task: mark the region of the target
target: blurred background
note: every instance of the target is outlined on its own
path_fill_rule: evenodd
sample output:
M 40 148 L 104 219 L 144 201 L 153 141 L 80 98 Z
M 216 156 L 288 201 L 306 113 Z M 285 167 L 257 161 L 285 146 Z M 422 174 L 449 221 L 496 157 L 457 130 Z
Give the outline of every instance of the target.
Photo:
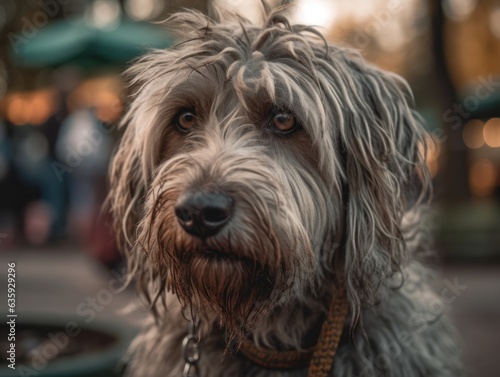
M 127 309 L 136 302 L 132 291 L 119 289 L 124 280 L 124 270 L 108 225 L 109 217 L 100 209 L 107 193 L 106 169 L 117 137 L 115 125 L 126 105 L 127 92 L 120 75 L 130 62 L 150 48 L 167 48 L 176 42 L 157 22 L 184 6 L 207 13 L 212 2 L 237 11 L 249 18 L 259 20 L 259 0 L 0 0 L 0 252 L 2 291 L 7 293 L 7 262 L 16 262 L 18 323 L 17 362 L 43 376 L 107 376 L 120 374 L 114 365 L 145 313 Z M 358 49 L 366 60 L 405 77 L 414 91 L 416 106 L 426 120 L 432 146 L 427 161 L 434 180 L 435 196 L 432 220 L 442 277 L 436 289 L 453 293 L 453 299 L 440 302 L 445 310 L 451 305 L 464 339 L 469 376 L 500 376 L 500 276 L 500 0 L 295 0 L 289 14 L 295 22 L 318 25 L 328 41 Z M 74 321 L 80 331 L 78 336 L 68 333 L 67 324 Z M 3 356 L 8 347 L 2 327 L 1 350 Z M 2 359 L 0 372 L 10 373 Z

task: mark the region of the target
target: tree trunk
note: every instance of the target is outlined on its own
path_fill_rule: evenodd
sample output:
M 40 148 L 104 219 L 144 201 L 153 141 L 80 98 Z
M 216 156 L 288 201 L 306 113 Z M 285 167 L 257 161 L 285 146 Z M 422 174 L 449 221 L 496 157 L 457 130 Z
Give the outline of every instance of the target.
M 462 119 L 462 125 L 457 129 L 456 124 L 450 124 L 443 122 L 446 112 L 454 109 L 454 105 L 460 104 L 455 86 L 450 75 L 446 59 L 446 45 L 445 28 L 446 18 L 443 9 L 442 0 L 429 0 L 429 9 L 431 22 L 432 46 L 435 68 L 436 78 L 435 82 L 437 91 L 441 117 L 441 120 L 446 138 L 445 142 L 442 146 L 445 153 L 443 172 L 440 178 L 439 186 L 444 187 L 444 192 L 438 194 L 445 203 L 452 205 L 468 200 L 470 196 L 470 192 L 468 184 L 468 168 L 467 150 L 462 138 L 462 134 L 464 119 Z

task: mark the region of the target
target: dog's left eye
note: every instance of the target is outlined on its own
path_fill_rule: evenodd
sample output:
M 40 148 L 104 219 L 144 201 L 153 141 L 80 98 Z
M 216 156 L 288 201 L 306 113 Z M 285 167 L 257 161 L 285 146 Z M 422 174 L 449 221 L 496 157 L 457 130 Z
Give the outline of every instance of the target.
M 185 132 L 189 131 L 195 125 L 196 117 L 196 116 L 193 110 L 183 110 L 178 113 L 174 119 L 174 124 L 180 131 Z
M 280 134 L 288 134 L 294 131 L 298 128 L 298 123 L 294 115 L 288 112 L 280 111 L 276 111 L 278 112 L 274 112 L 269 124 L 269 128 L 274 132 Z

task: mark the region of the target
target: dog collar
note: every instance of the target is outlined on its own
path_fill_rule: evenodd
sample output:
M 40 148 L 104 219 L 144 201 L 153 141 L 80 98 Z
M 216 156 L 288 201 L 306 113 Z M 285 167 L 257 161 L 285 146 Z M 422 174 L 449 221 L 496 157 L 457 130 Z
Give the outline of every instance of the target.
M 305 350 L 290 350 L 282 351 L 266 349 L 256 346 L 252 341 L 245 339 L 241 344 L 239 351 L 244 357 L 255 364 L 267 369 L 298 369 L 308 367 L 308 377 L 326 377 L 331 370 L 333 362 L 342 334 L 348 310 L 348 303 L 344 287 L 337 292 L 331 303 L 327 317 L 322 325 L 321 330 L 316 346 Z

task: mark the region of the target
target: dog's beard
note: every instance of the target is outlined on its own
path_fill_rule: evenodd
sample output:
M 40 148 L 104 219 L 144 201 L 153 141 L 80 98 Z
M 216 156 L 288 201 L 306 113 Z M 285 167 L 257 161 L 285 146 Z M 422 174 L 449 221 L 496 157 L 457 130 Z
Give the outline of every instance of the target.
M 272 303 L 271 296 L 278 289 L 276 278 L 269 267 L 264 266 L 253 260 L 231 256 L 224 257 L 219 254 L 202 252 L 192 252 L 183 258 L 170 266 L 171 288 L 178 296 L 182 303 L 195 307 L 202 315 L 210 315 L 210 312 L 214 313 L 220 318 L 220 323 L 224 328 L 229 339 L 236 337 L 243 337 L 247 331 L 251 331 L 268 311 Z
M 257 326 L 266 315 L 286 294 L 295 276 L 290 261 L 282 257 L 282 249 L 287 246 L 270 231 L 266 234 L 252 234 L 251 228 L 231 238 L 228 232 L 221 236 L 211 237 L 203 241 L 184 232 L 176 222 L 170 200 L 164 198 L 157 201 L 142 227 L 145 232 L 140 236 L 150 252 L 149 257 L 156 276 L 164 276 L 167 288 L 177 295 L 183 306 L 209 319 L 218 318 L 220 326 L 224 328 L 228 340 L 244 337 Z

